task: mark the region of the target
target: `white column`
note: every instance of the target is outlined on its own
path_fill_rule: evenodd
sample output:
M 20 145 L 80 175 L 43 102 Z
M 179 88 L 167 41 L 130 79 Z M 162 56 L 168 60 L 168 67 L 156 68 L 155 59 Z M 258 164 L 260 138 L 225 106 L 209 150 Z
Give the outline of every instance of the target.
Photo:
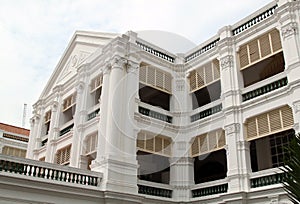
M 86 117 L 86 92 L 88 88 L 84 82 L 84 78 L 83 81 L 79 82 L 76 88 L 76 108 L 74 116 L 74 124 L 73 131 L 72 144 L 70 162 L 70 166 L 73 167 L 79 167 L 79 162 L 81 151 L 80 151 L 83 144 L 82 125 L 85 121 Z
M 122 156 L 125 162 L 126 161 L 137 165 L 136 156 L 136 143 L 138 130 L 136 122 L 134 118 L 134 114 L 137 109 L 137 104 L 135 100 L 137 98 L 139 89 L 139 63 L 137 62 L 129 61 L 126 68 L 127 73 L 122 81 L 124 88 L 124 96 L 123 100 L 125 104 L 123 105 L 124 110 L 124 114 L 122 114 L 122 121 L 124 121 L 123 127 L 124 127 L 121 133 L 121 140 L 120 147 L 122 152 Z
M 34 156 L 33 151 L 34 151 L 37 138 L 37 128 L 39 117 L 37 115 L 33 116 L 30 120 L 30 126 L 31 124 L 30 131 L 29 140 L 27 148 L 26 157 L 26 158 L 33 159 Z
M 109 90 L 108 105 L 107 116 L 106 137 L 107 139 L 106 154 L 109 158 L 116 159 L 123 152 L 119 150 L 120 142 L 123 125 L 122 126 L 122 121 L 123 107 L 128 104 L 124 99 L 125 94 L 124 93 L 125 90 L 123 86 L 124 82 L 124 63 L 125 63 L 124 59 L 118 56 L 114 56 L 112 60 L 110 77 L 109 86 Z
M 108 107 L 109 87 L 109 82 L 111 66 L 109 62 L 108 63 L 107 61 L 102 70 L 103 77 L 102 90 L 100 101 L 100 112 L 99 110 L 100 117 L 100 121 L 98 125 L 98 141 L 97 150 L 96 163 L 99 162 L 104 159 L 105 155 L 105 150 L 107 141 L 106 128 L 107 120 L 108 112 L 107 114 Z
M 187 157 L 174 157 L 170 159 L 170 185 L 171 185 L 173 189 L 173 193 L 172 195 L 173 199 L 177 200 L 178 201 L 185 201 L 190 199 L 191 197 L 191 187 L 194 183 L 194 159 L 186 156 Z
M 53 163 L 55 158 L 56 148 L 56 140 L 59 136 L 59 130 L 60 132 L 59 123 L 61 111 L 62 88 L 64 87 L 60 86 L 55 86 L 53 90 L 54 94 L 56 95 L 54 100 L 52 104 L 51 111 L 51 118 L 49 131 L 48 138 L 48 142 L 46 152 L 46 156 L 45 161 L 48 162 Z

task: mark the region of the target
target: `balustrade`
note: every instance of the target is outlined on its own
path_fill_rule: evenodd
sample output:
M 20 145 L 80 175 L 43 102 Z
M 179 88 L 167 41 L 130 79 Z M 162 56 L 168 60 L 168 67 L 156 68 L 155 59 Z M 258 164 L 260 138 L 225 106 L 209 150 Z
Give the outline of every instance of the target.
M 73 168 L 61 166 L 59 166 L 52 164 L 46 164 L 41 162 L 40 166 L 36 161 L 25 159 L 16 159 L 12 157 L 1 155 L 0 158 L 0 172 L 4 172 L 21 175 L 29 177 L 35 177 L 42 178 L 46 180 L 54 180 L 69 183 L 73 183 L 85 185 L 90 186 L 98 186 L 98 185 L 102 178 L 102 175 L 96 172 L 88 172 L 84 173 L 83 171 Z
M 220 105 L 217 105 L 213 107 L 207 109 L 191 116 L 191 122 L 193 122 L 209 116 L 219 112 L 222 110 L 222 104 L 218 104 Z
M 185 61 L 187 62 L 197 57 L 211 49 L 215 47 L 216 47 L 217 44 L 220 39 L 219 38 L 206 45 L 201 48 L 195 52 L 191 54 L 186 57 L 185 56 Z
M 248 92 L 242 95 L 242 98 L 243 102 L 257 97 L 265 94 L 280 88 L 286 86 L 288 83 L 287 77 L 286 77 L 279 80 L 275 81 L 271 83 L 256 89 Z
M 92 112 L 87 115 L 87 119 L 88 121 L 96 117 L 100 110 L 99 108 L 97 109 L 96 110 Z
M 193 198 L 198 197 L 206 196 L 211 195 L 223 193 L 226 193 L 228 190 L 228 185 L 227 183 L 225 184 L 219 185 L 207 187 L 205 188 L 201 188 L 193 190 L 192 191 L 192 196 Z
M 140 113 L 147 116 L 160 120 L 165 122 L 172 123 L 172 117 L 161 113 L 159 113 L 155 111 L 153 111 L 149 109 L 139 106 L 139 113 Z
M 172 197 L 172 190 L 168 189 L 159 188 L 155 187 L 153 187 L 142 185 L 138 185 L 138 193 L 143 194 L 155 196 L 170 198 Z

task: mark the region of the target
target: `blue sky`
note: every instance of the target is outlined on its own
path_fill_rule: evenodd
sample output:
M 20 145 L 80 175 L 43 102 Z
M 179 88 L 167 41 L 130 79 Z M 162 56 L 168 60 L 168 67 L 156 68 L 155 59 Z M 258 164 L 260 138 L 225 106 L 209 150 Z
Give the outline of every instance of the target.
M 25 127 L 29 128 L 29 118 L 31 117 L 32 105 L 36 102 L 75 30 L 83 30 L 124 33 L 129 30 L 137 31 L 142 30 L 161 30 L 175 33 L 181 35 L 198 44 L 213 36 L 224 26 L 233 24 L 272 1 L 268 0 L 233 0 L 229 1 L 223 0 L 212 0 L 208 1 L 200 0 L 103 0 L 6 0 L 0 0 L 0 82 L 0 122 L 21 126 L 22 122 L 23 104 L 28 104 L 26 123 Z

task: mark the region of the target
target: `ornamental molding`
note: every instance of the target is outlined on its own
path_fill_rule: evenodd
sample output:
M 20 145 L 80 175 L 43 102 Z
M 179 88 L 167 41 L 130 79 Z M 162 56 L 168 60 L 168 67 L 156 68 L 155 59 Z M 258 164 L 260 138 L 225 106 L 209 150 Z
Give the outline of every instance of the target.
M 139 63 L 131 61 L 128 61 L 126 69 L 127 73 L 136 73 L 139 68 Z
M 104 66 L 103 65 L 102 71 L 103 75 L 108 74 L 110 73 L 111 69 L 111 65 L 108 60 L 106 60 Z
M 221 58 L 220 63 L 222 69 L 230 68 L 233 67 L 233 55 L 228 55 L 226 56 Z
M 293 105 L 294 112 L 296 113 L 300 112 L 300 101 L 296 101 L 298 102 L 294 102 Z
M 226 135 L 234 134 L 235 133 L 239 133 L 240 129 L 240 124 L 238 123 L 235 123 L 225 126 L 225 129 Z
M 111 61 L 111 69 L 117 68 L 122 69 L 123 69 L 125 64 L 127 61 L 126 59 L 117 55 L 113 57 Z
M 284 39 L 290 37 L 288 36 L 296 35 L 298 30 L 297 25 L 297 23 L 296 22 L 292 22 L 286 25 L 281 28 L 281 32 L 282 36 Z

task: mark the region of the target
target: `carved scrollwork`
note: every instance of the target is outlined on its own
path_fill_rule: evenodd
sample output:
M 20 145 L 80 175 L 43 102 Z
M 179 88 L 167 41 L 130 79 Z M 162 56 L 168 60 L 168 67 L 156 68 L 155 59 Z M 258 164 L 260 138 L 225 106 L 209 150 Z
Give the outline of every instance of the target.
M 233 67 L 233 56 L 231 55 L 227 55 L 229 56 L 226 56 L 222 58 L 221 57 L 220 63 L 221 61 L 220 65 L 221 63 L 221 68 L 224 69 Z
M 282 36 L 284 39 L 292 35 L 295 35 L 297 32 L 297 23 L 293 22 L 291 23 L 290 23 L 287 25 L 283 27 L 282 28 L 281 30 Z

